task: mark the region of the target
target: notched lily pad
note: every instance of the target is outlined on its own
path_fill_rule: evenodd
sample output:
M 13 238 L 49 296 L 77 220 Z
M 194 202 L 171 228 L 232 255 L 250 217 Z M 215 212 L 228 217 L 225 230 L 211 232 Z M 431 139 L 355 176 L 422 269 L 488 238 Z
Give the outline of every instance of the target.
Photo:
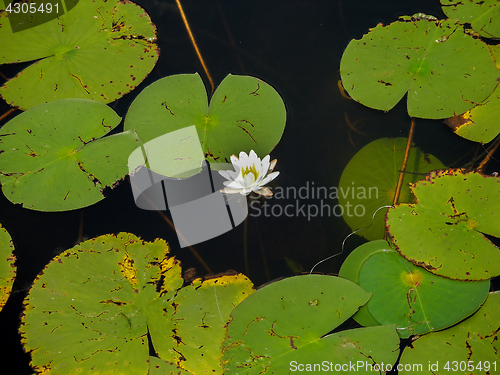
M 500 325 L 500 291 L 489 294 L 485 303 L 474 315 L 453 327 L 446 330 L 425 335 L 412 342 L 411 346 L 405 348 L 400 361 L 401 367 L 400 374 L 415 374 L 417 371 L 407 371 L 411 369 L 417 369 L 419 365 L 425 365 L 424 372 L 429 369 L 433 374 L 440 375 L 453 373 L 458 374 L 472 374 L 476 375 L 495 374 L 500 370 L 499 356 L 500 348 L 500 342 L 498 333 Z M 430 364 L 434 365 L 431 369 L 427 368 Z
M 362 288 L 373 294 L 369 302 L 353 317 L 361 324 L 373 325 L 372 319 L 381 324 L 397 324 L 398 335 L 404 338 L 446 328 L 462 320 L 477 310 L 487 297 L 490 286 L 489 280 L 476 282 L 453 280 L 435 275 L 422 268 L 414 265 L 406 260 L 384 240 L 379 240 L 362 245 L 354 250 L 348 257 L 342 267 L 339 275 L 358 283 Z
M 118 125 L 121 119 L 112 109 L 102 103 L 80 99 L 66 99 L 33 108 L 17 116 L 2 127 L 0 137 L 0 180 L 4 194 L 12 203 L 20 203 L 26 208 L 43 211 L 64 211 L 88 206 L 104 199 L 103 191 L 107 187 L 111 187 L 128 173 L 127 163 L 129 154 L 138 146 L 139 140 L 136 134 L 130 131 L 101 138 Z
M 38 60 L 0 88 L 0 94 L 9 104 L 25 109 L 48 102 L 66 98 L 79 98 L 95 100 L 105 103 L 111 102 L 131 91 L 150 73 L 158 58 L 159 52 L 156 43 L 156 30 L 146 12 L 136 4 L 129 1 L 109 0 L 96 0 L 92 1 L 81 1 L 72 9 L 58 18 L 20 32 L 13 33 L 8 23 L 8 12 L 0 13 L 0 42 L 3 47 L 0 52 L 0 64 Z
M 477 142 L 488 143 L 494 139 L 500 132 L 500 124 L 498 120 L 500 117 L 500 87 L 498 84 L 492 94 L 482 102 L 477 104 L 475 107 L 463 114 L 449 118 L 444 121 L 456 134 L 466 139 Z M 500 46 L 489 46 L 497 63 L 497 68 L 500 68 Z
M 163 313 L 151 318 L 149 329 L 154 347 L 160 358 L 165 359 L 195 374 L 209 373 L 216 374 L 222 374 L 221 359 L 221 347 L 225 332 L 224 326 L 230 321 L 230 313 L 239 303 L 254 291 L 251 282 L 242 274 L 236 275 L 224 275 L 203 281 L 199 279 L 194 280 L 191 284 L 181 288 L 171 300 L 166 303 L 166 311 L 163 298 L 158 299 L 159 309 Z
M 157 240 L 152 243 L 145 243 L 132 234 L 121 233 L 116 236 L 105 235 L 82 243 L 56 257 L 37 278 L 24 303 L 25 308 L 21 329 L 24 347 L 32 356 L 32 365 L 36 371 L 49 371 L 54 374 L 99 374 L 108 372 L 111 365 L 115 373 L 134 374 L 163 373 L 158 371 L 180 367 L 196 375 L 206 371 L 216 374 L 222 374 L 220 362 L 212 359 L 220 358 L 224 327 L 229 319 L 229 311 L 253 291 L 251 282 L 242 275 L 224 276 L 202 282 L 198 280 L 192 285 L 182 288 L 181 267 L 176 259 L 168 256 L 169 248 L 163 240 Z M 149 355 L 150 345 L 161 360 L 175 365 L 151 360 Z M 178 369 L 176 373 L 186 373 Z
M 226 339 L 223 345 L 223 357 L 224 371 L 229 374 L 283 374 L 292 371 L 294 364 L 322 364 L 325 360 L 331 366 L 359 361 L 372 365 L 384 363 L 392 364 L 396 361 L 399 339 L 393 326 L 381 326 L 344 331 L 327 335 L 326 334 L 340 325 L 368 301 L 370 295 L 357 285 L 345 279 L 330 276 L 308 275 L 288 278 L 271 284 L 257 291 L 235 308 L 231 314 L 232 319 L 228 325 Z
M 242 150 L 253 150 L 262 157 L 268 154 L 280 140 L 285 126 L 286 112 L 284 104 L 280 96 L 272 86 L 256 78 L 247 76 L 228 75 L 217 88 L 208 104 L 206 88 L 198 74 L 182 74 L 163 78 L 155 82 L 142 91 L 131 105 L 125 120 L 125 129 L 134 129 L 145 143 L 173 131 L 195 125 L 205 158 L 211 163 L 228 163 L 232 154 L 238 155 Z
M 500 275 L 500 251 L 485 235 L 500 237 L 500 200 L 500 178 L 471 172 L 466 174 L 463 170 L 450 169 L 445 171 L 431 172 L 429 176 L 410 187 L 417 200 L 415 204 L 401 204 L 394 209 L 389 209 L 387 216 L 387 226 L 393 243 L 405 258 L 435 274 L 459 280 L 483 280 Z
M 386 111 L 392 108 L 407 94 L 407 105 L 409 116 L 437 119 L 450 117 L 467 111 L 490 95 L 497 83 L 500 73 L 496 68 L 487 45 L 455 20 L 444 20 L 440 21 L 428 18 L 406 17 L 387 26 L 378 25 L 361 39 L 351 41 L 343 54 L 340 68 L 343 85 L 353 99 L 369 107 Z

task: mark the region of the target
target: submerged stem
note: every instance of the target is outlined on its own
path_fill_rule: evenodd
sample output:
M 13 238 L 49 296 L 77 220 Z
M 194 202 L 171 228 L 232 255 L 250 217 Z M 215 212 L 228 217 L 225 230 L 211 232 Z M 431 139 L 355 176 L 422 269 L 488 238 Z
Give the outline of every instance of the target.
M 0 116 L 0 121 L 2 120 L 15 111 L 18 108 L 12 108 L 10 109 L 4 114 Z
M 413 117 L 412 120 L 409 134 L 406 147 L 405 152 L 403 163 L 401 168 L 400 171 L 399 177 L 393 201 L 393 206 L 396 206 L 399 198 L 405 173 L 405 171 L 408 159 L 415 127 L 415 120 Z
M 493 155 L 500 144 L 500 139 L 498 139 L 498 140 L 491 149 L 487 151 L 487 154 L 480 164 L 477 169 L 477 172 L 482 173 L 486 164 L 488 163 L 492 156 Z
M 194 38 L 193 34 L 191 30 L 185 14 L 181 5 L 180 0 L 176 0 L 177 5 L 184 23 L 192 43 L 198 57 L 207 76 L 211 86 L 211 91 L 213 94 L 214 90 L 214 83 L 210 74 L 206 66 L 199 49 Z

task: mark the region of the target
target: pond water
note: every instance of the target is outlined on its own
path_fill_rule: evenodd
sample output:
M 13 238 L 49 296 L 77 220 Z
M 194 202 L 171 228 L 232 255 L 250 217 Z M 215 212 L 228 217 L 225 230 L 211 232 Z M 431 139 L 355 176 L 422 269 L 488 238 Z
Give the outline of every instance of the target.
M 229 73 L 255 76 L 272 85 L 282 96 L 287 108 L 287 121 L 283 137 L 270 155 L 279 161 L 276 168 L 280 173 L 273 186 L 290 187 L 337 187 L 343 170 L 355 153 L 372 141 L 382 137 L 407 137 L 411 120 L 407 114 L 405 99 L 388 113 L 369 109 L 342 96 L 338 87 L 340 58 L 350 39 L 359 38 L 378 23 L 389 24 L 402 15 L 411 15 L 419 12 L 444 17 L 438 0 L 403 1 L 395 0 L 310 0 L 306 1 L 184 0 L 183 6 L 202 54 L 216 85 Z M 11 374 L 29 374 L 29 356 L 23 353 L 17 329 L 22 301 L 32 281 L 54 255 L 72 246 L 83 238 L 91 238 L 108 233 L 131 232 L 149 242 L 160 237 L 170 242 L 172 253 L 181 260 L 184 270 L 193 266 L 201 277 L 207 272 L 186 247 L 181 250 L 175 233 L 157 212 L 140 210 L 135 205 L 127 178 L 117 188 L 107 191 L 107 199 L 86 208 L 69 212 L 49 213 L 32 211 L 13 205 L 0 194 L 0 222 L 10 233 L 16 248 L 18 275 L 11 298 L 0 315 L 0 332 L 4 349 L 0 351 L 3 368 L 9 368 Z M 246 273 L 257 287 L 278 278 L 292 275 L 299 268 L 306 272 L 321 259 L 340 251 L 342 242 L 351 231 L 341 217 L 328 216 L 307 218 L 300 214 L 287 216 L 283 213 L 268 216 L 251 211 L 247 223 L 221 236 L 193 246 L 215 274 L 230 269 Z M 159 61 L 148 77 L 133 91 L 111 105 L 122 118 L 139 92 L 154 81 L 172 74 L 199 72 L 208 86 L 208 81 L 197 58 L 173 0 L 137 0 L 149 13 L 158 30 L 158 43 L 161 49 Z M 476 145 L 452 134 L 451 130 L 440 121 L 420 120 L 416 121 L 414 143 L 426 152 L 434 155 L 446 165 L 455 167 L 471 159 Z M 320 265 L 315 271 L 336 274 L 345 255 L 365 240 L 353 235 L 347 242 L 343 255 Z M 0 72 L 12 78 L 21 68 L 17 66 L 0 66 Z M 500 168 L 498 161 L 492 161 L 485 172 L 490 173 Z M 300 204 L 317 205 L 319 200 L 309 197 Z M 7 112 L 9 106 L 1 102 L 0 113 Z M 245 247 L 248 254 L 247 263 L 244 255 Z

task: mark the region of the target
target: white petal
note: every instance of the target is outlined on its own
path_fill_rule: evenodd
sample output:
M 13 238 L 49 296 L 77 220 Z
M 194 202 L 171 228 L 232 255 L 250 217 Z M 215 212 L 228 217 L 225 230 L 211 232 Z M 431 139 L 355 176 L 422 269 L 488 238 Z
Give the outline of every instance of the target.
M 253 173 L 250 173 L 246 175 L 244 180 L 244 184 L 246 187 L 250 187 L 254 185 L 255 183 L 255 177 Z
M 274 169 L 277 163 L 277 159 L 274 159 L 274 160 L 270 162 L 270 164 L 269 168 L 268 173 L 271 173 Z
M 237 181 L 233 181 L 235 180 L 231 181 L 225 181 L 224 180 L 223 185 L 230 188 L 238 189 L 241 189 L 243 187 L 242 184 Z
M 251 189 L 241 189 L 240 193 L 241 195 L 245 195 L 245 196 L 249 195 L 252 191 Z
M 240 161 L 248 159 L 248 155 L 243 151 L 241 151 L 239 155 L 239 157 Z
M 272 181 L 273 180 L 278 176 L 280 172 L 278 171 L 271 173 L 264 178 L 260 185 L 265 185 Z
M 239 165 L 239 161 L 238 159 L 235 155 L 231 155 L 230 159 L 232 164 L 233 164 L 233 166 Z
M 254 190 L 254 192 L 258 194 L 263 196 L 270 197 L 274 194 L 272 192 L 269 188 L 265 187 L 262 187 L 258 190 Z
M 234 172 L 233 171 L 225 170 L 220 170 L 222 171 L 218 171 L 221 176 L 228 180 L 232 180 L 235 179 L 231 177 L 230 172 Z
M 236 171 L 228 171 L 229 173 L 229 177 L 230 175 L 231 179 L 236 180 L 240 174 L 241 170 L 241 168 L 237 168 L 239 169 Z
M 227 187 L 220 190 L 221 193 L 229 194 L 233 194 L 240 193 L 241 189 L 234 189 Z
M 266 175 L 264 173 L 260 173 L 257 179 L 255 180 L 254 185 L 263 185 L 262 181 L 264 176 Z
M 261 171 L 260 171 L 264 177 L 266 175 L 268 171 L 270 166 L 269 162 L 270 156 L 268 155 L 262 160 L 261 165 Z
M 247 164 L 249 167 L 255 164 L 256 168 L 259 168 L 261 164 L 261 160 L 253 150 L 251 150 L 250 155 L 247 160 Z

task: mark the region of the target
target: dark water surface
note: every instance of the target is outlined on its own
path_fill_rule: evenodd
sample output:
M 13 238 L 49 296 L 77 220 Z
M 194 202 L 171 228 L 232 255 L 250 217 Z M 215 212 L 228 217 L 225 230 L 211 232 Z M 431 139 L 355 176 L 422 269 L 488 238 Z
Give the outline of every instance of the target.
M 255 76 L 271 84 L 281 95 L 287 107 L 287 123 L 283 138 L 270 155 L 278 160 L 277 170 L 281 172 L 275 183 L 281 187 L 311 185 L 328 187 L 337 185 L 344 167 L 357 151 L 370 142 L 381 137 L 407 137 L 410 125 L 405 100 L 388 113 L 372 110 L 342 97 L 337 86 L 341 54 L 352 38 L 359 38 L 380 22 L 387 24 L 397 20 L 398 15 L 410 15 L 420 12 L 444 18 L 437 0 L 402 1 L 396 0 L 318 0 L 314 1 L 184 0 L 183 5 L 201 51 L 216 85 L 229 73 Z M 90 207 L 69 212 L 49 213 L 30 211 L 14 205 L 0 195 L 0 222 L 10 233 L 16 248 L 18 274 L 12 295 L 0 316 L 1 362 L 6 374 L 29 374 L 29 356 L 23 353 L 17 330 L 22 301 L 32 281 L 54 255 L 78 242 L 80 226 L 85 237 L 90 238 L 109 233 L 130 232 L 150 242 L 159 237 L 170 242 L 173 253 L 181 259 L 184 269 L 195 267 L 200 275 L 207 273 L 187 249 L 180 249 L 175 233 L 157 212 L 139 210 L 135 205 L 127 179 L 109 193 L 106 199 Z M 248 217 L 246 237 L 243 224 L 227 234 L 194 246 L 215 273 L 231 269 L 245 273 L 243 250 L 245 237 L 249 256 L 248 275 L 257 286 L 276 278 L 293 274 L 284 259 L 292 259 L 308 270 L 319 260 L 340 250 L 341 243 L 350 230 L 342 218 L 330 217 L 314 218 L 282 217 Z M 199 72 L 208 84 L 183 25 L 174 0 L 137 0 L 150 14 L 158 30 L 158 40 L 161 50 L 159 61 L 151 73 L 137 89 L 111 105 L 123 118 L 132 101 L 143 88 L 162 77 L 174 74 Z M 417 120 L 414 142 L 425 151 L 434 155 L 449 166 L 460 166 L 455 161 L 475 149 L 475 144 L 455 136 L 441 121 Z M 326 273 L 338 272 L 343 256 L 319 266 L 317 270 Z M 11 78 L 20 70 L 19 66 L 1 66 L 0 71 Z M 346 254 L 363 241 L 358 237 L 347 242 Z M 346 123 L 346 118 L 365 134 L 354 133 Z M 491 163 L 488 174 L 500 168 L 499 163 Z M 9 107 L 2 101 L 0 112 L 5 113 Z M 470 155 L 461 160 L 470 160 Z

